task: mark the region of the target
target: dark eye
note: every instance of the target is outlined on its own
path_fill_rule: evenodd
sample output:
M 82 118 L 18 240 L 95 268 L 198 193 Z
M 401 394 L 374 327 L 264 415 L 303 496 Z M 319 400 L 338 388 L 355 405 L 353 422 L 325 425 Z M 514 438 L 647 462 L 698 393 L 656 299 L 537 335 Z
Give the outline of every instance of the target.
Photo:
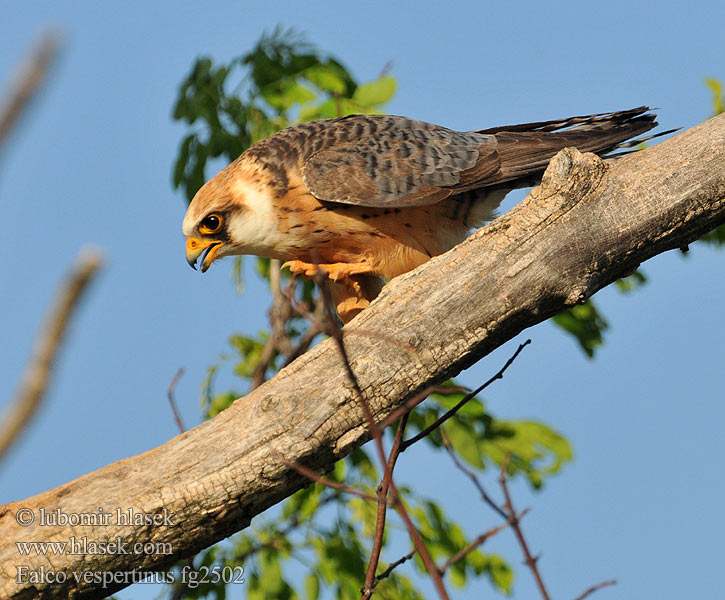
M 215 214 L 211 214 L 202 219 L 200 230 L 201 228 L 202 233 L 214 233 L 218 232 L 221 227 L 222 219 L 220 215 Z

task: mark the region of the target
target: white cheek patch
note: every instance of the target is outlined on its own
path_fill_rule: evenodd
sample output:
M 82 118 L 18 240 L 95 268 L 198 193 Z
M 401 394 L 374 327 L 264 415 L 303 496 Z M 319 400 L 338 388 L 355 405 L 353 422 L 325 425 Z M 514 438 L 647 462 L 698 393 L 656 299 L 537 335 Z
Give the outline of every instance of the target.
M 271 200 L 267 191 L 262 192 L 250 186 L 246 186 L 243 182 L 237 182 L 236 186 L 240 197 L 244 198 L 244 205 L 259 218 L 274 218 L 274 213 Z
M 245 254 L 258 254 L 264 256 L 270 256 L 278 247 L 279 238 L 278 225 L 278 220 L 268 193 L 247 186 L 242 182 L 237 183 L 240 197 L 244 198 L 243 207 L 230 214 L 227 231 L 232 243 L 243 250 Z

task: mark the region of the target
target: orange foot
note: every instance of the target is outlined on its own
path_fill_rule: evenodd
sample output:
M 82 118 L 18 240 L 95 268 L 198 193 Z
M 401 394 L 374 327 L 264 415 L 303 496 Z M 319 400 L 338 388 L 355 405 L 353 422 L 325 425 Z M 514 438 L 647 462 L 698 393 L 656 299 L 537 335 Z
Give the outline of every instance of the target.
M 368 274 L 372 271 L 370 265 L 363 263 L 346 263 L 316 264 L 308 263 L 297 260 L 284 262 L 282 268 L 288 267 L 293 274 L 300 275 L 311 278 L 317 275 L 318 271 L 322 270 L 326 273 L 328 278 L 335 281 L 347 279 L 355 275 Z

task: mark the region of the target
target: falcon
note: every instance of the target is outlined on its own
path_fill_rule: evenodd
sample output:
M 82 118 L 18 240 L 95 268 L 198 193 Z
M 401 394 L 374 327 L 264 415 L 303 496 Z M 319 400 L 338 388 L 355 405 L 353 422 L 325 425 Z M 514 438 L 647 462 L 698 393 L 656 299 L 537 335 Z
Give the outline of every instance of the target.
M 250 254 L 283 260 L 292 273 L 308 277 L 324 271 L 341 320 L 347 323 L 376 297 L 385 282 L 458 245 L 470 232 L 493 218 L 497 207 L 509 190 L 537 185 L 550 159 L 561 149 L 571 146 L 604 156 L 644 140 L 631 140 L 658 125 L 647 106 L 630 110 L 462 132 L 400 116 L 354 115 L 305 123 L 285 129 L 259 142 L 203 185 L 190 203 L 183 222 L 187 261 L 194 269 L 200 258 L 202 273 L 217 259 L 228 255 Z

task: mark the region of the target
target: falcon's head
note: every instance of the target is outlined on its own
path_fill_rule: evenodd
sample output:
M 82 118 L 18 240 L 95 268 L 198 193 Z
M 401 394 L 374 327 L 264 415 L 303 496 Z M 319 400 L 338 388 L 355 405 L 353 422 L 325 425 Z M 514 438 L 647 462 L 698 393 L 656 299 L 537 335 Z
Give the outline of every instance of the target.
M 253 254 L 264 256 L 275 256 L 275 244 L 278 239 L 277 222 L 270 195 L 264 187 L 247 177 L 241 175 L 233 163 L 205 184 L 197 193 L 188 207 L 183 223 L 183 232 L 186 238 L 186 260 L 193 269 L 201 256 L 201 271 L 205 272 L 215 259 L 230 255 Z

